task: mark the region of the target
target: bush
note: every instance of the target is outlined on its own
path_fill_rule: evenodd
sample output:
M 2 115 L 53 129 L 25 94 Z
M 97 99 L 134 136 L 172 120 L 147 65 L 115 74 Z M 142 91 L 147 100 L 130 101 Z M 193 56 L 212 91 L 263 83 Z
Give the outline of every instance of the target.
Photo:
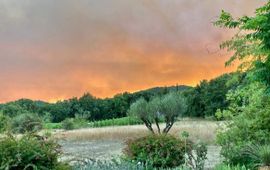
M 69 118 L 65 119 L 65 120 L 61 122 L 62 126 L 63 129 L 67 130 L 71 130 L 75 128 L 73 120 L 74 119 Z
M 84 118 L 79 117 L 75 117 L 74 119 L 73 117 L 74 128 L 76 129 L 80 128 L 84 128 L 88 127 L 88 121 Z
M 24 135 L 19 139 L 11 135 L 9 135 L 1 139 L 0 140 L 0 169 L 16 170 L 20 169 L 31 170 L 37 169 L 42 170 L 52 170 L 69 169 L 68 165 L 58 162 L 58 158 L 60 154 L 59 145 L 53 141 L 43 137 L 31 135 L 27 134 L 28 135 Z
M 217 141 L 222 147 L 221 153 L 225 159 L 225 163 L 235 165 L 244 165 L 247 167 L 253 167 L 252 159 L 247 155 L 242 152 L 251 144 L 255 143 L 259 145 L 264 145 L 269 144 L 270 140 L 270 125 L 270 97 L 264 95 L 265 91 L 262 87 L 257 84 L 252 84 L 247 87 L 241 89 L 229 94 L 231 102 L 229 109 L 225 113 L 226 117 L 232 117 L 232 120 L 228 121 L 226 126 L 222 127 L 218 133 L 217 137 Z
M 267 145 L 251 145 L 246 148 L 244 152 L 251 160 L 251 161 L 254 165 L 254 167 L 265 166 L 270 166 L 270 146 L 269 144 Z
M 193 152 L 192 152 L 188 155 L 189 159 L 188 165 L 193 169 L 199 170 L 203 170 L 204 168 L 205 161 L 207 158 L 207 148 L 205 144 L 201 142 L 198 143 L 193 145 L 192 148 Z
M 270 118 L 270 110 L 264 110 L 254 112 L 254 110 L 246 111 L 240 115 L 234 118 L 232 123 L 227 126 L 228 130 L 222 131 L 218 133 L 217 138 L 218 143 L 222 146 L 221 154 L 225 157 L 225 162 L 236 165 L 239 164 L 245 165 L 249 165 L 252 161 L 247 155 L 243 154 L 243 150 L 249 145 L 253 143 L 257 143 L 263 145 L 269 143 L 270 139 L 269 132 L 270 134 L 269 126 L 269 122 L 267 126 L 262 125 L 268 120 L 263 117 L 267 114 Z
M 190 142 L 185 143 L 187 142 L 184 141 L 169 135 L 152 135 L 148 136 L 133 140 L 130 140 L 126 142 L 127 146 L 124 150 L 124 152 L 128 159 L 143 163 L 144 164 L 148 164 L 154 167 L 159 168 L 167 168 L 176 167 L 181 165 L 185 163 L 185 152 L 190 153 L 191 151 L 191 146 Z
M 20 133 L 35 132 L 42 129 L 42 122 L 38 115 L 33 114 L 29 113 L 25 113 L 17 116 L 12 119 L 11 127 L 11 131 L 16 133 Z

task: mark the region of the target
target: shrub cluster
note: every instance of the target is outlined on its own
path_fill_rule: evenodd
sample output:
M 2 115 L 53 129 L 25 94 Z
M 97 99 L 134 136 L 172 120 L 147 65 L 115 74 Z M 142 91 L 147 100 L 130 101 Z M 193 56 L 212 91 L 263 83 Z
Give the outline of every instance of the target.
M 244 153 L 247 147 L 255 143 L 258 145 L 270 145 L 270 125 L 269 127 L 270 121 L 270 110 L 269 97 L 266 101 L 264 100 L 253 102 L 248 105 L 241 108 L 241 113 L 233 117 L 232 121 L 218 133 L 217 137 L 217 141 L 222 147 L 221 154 L 225 157 L 225 161 L 230 164 L 237 165 L 237 164 L 249 166 L 254 166 L 253 161 L 248 155 Z M 255 91 L 252 95 L 256 95 Z M 256 94 L 260 96 L 260 93 Z
M 63 121 L 61 123 L 62 126 L 61 127 L 66 130 L 71 130 L 75 128 L 74 122 L 73 119 L 69 118 L 68 118 Z
M 12 118 L 11 125 L 11 131 L 17 133 L 35 132 L 42 129 L 42 120 L 38 117 L 39 116 L 34 114 L 28 113 L 24 113 L 26 114 L 22 114 L 15 116 L 17 117 Z
M 130 140 L 126 142 L 126 147 L 124 150 L 125 155 L 130 159 L 143 164 L 147 164 L 153 166 L 153 167 L 162 168 L 176 167 L 184 164 L 185 162 L 185 154 L 187 153 L 191 153 L 192 147 L 190 146 L 192 146 L 191 142 L 185 142 L 185 141 L 169 135 L 151 135 L 149 136 L 148 136 L 133 140 Z
M 57 160 L 60 154 L 59 145 L 54 142 L 54 141 L 47 139 L 43 137 L 32 135 L 27 134 L 22 136 L 21 138 L 17 138 L 11 135 L 9 135 L 1 139 L 0 140 L 0 169 L 15 170 L 21 169 L 30 170 L 38 169 L 41 170 L 54 170 L 69 169 L 69 166 L 59 162 Z

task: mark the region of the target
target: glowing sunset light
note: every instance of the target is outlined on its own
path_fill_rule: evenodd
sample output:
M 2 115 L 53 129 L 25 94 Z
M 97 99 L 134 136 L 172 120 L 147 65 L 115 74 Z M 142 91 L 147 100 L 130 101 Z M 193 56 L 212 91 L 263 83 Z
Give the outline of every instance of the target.
M 235 70 L 235 67 L 224 68 L 224 62 L 230 57 L 227 52 L 219 49 L 219 43 L 228 38 L 233 33 L 215 28 L 212 24 L 222 9 L 229 11 L 236 15 L 252 14 L 255 8 L 260 6 L 265 1 L 257 0 L 221 0 L 217 1 L 209 0 L 202 1 L 188 0 L 70 0 L 61 1 L 47 0 L 29 0 L 25 1 L 17 0 L 0 0 L 0 103 L 21 98 L 28 98 L 38 100 L 44 100 L 52 103 L 89 92 L 95 96 L 105 98 L 125 91 L 132 92 L 157 86 L 184 85 L 194 86 L 204 79 L 210 79 L 221 74 Z

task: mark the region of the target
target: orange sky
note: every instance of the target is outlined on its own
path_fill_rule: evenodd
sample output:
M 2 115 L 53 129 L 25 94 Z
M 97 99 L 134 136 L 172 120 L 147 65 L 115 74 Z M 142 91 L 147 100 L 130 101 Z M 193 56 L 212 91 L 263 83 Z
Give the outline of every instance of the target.
M 110 97 L 117 93 L 127 91 L 135 91 L 156 86 L 183 84 L 195 86 L 201 79 L 209 79 L 234 69 L 232 68 L 224 68 L 224 63 L 230 55 L 225 51 L 219 51 L 219 43 L 231 36 L 231 32 L 214 27 L 210 22 L 215 21 L 222 8 L 238 16 L 243 15 L 249 15 L 265 1 L 259 0 L 205 0 L 201 1 L 191 0 L 70 0 L 61 1 L 47 0 L 0 0 L 0 102 L 4 102 L 22 98 L 39 99 L 49 101 L 68 98 L 75 96 L 80 96 L 85 92 L 89 92 L 98 97 Z

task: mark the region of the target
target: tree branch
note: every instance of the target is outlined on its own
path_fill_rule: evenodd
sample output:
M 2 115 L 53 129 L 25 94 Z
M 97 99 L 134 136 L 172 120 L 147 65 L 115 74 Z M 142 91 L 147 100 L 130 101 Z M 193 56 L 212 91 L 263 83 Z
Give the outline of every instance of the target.
M 145 119 L 142 119 L 142 120 L 147 128 L 154 134 L 155 134 L 154 130 L 153 130 L 151 122 Z

